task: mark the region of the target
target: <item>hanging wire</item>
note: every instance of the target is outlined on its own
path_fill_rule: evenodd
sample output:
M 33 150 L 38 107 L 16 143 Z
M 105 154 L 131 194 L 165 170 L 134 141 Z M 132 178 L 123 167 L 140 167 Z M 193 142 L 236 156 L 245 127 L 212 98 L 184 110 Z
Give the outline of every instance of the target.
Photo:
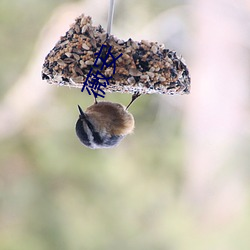
M 115 0 L 110 0 L 109 12 L 108 13 L 108 17 L 107 32 L 109 36 L 111 33 L 113 18 L 114 12 Z

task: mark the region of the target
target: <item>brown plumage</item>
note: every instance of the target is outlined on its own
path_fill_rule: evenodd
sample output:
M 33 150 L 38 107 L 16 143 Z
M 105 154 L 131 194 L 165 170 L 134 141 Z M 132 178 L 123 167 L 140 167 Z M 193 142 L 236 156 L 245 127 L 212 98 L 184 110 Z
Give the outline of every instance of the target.
M 89 119 L 95 127 L 97 130 L 101 132 L 105 130 L 108 133 L 112 135 L 126 135 L 132 133 L 132 132 L 134 128 L 134 119 L 132 115 L 127 111 L 123 105 L 116 103 L 109 102 L 105 101 L 101 102 L 99 102 L 94 104 L 86 109 L 85 113 L 89 118 Z

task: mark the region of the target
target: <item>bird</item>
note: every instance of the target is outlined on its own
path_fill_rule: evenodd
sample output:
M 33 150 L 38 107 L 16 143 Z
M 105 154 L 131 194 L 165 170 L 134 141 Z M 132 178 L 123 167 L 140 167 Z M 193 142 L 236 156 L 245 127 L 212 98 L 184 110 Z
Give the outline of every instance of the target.
M 132 99 L 128 106 L 126 107 L 121 104 L 108 101 L 103 101 L 97 102 L 96 99 L 94 104 L 87 108 L 85 112 L 82 109 L 78 104 L 79 116 L 75 126 L 76 134 L 83 145 L 91 149 L 110 148 L 117 146 L 121 141 L 127 135 L 132 133 L 134 129 L 135 123 L 133 115 L 128 111 L 129 106 L 133 103 L 136 98 L 140 96 L 140 93 L 135 93 L 132 97 Z

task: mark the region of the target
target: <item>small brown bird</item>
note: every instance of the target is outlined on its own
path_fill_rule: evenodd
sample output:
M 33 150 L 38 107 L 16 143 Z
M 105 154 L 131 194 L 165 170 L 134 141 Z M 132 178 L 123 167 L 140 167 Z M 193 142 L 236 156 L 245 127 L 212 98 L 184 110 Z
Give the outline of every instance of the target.
M 127 110 L 123 105 L 116 103 L 108 102 L 105 101 L 101 102 L 97 102 L 91 106 L 87 108 L 85 113 L 78 104 L 78 108 L 80 113 L 79 118 L 76 124 L 76 133 L 81 142 L 86 146 L 93 149 L 102 148 L 107 148 L 116 146 L 125 136 L 133 132 L 134 126 L 134 119 L 132 115 Z

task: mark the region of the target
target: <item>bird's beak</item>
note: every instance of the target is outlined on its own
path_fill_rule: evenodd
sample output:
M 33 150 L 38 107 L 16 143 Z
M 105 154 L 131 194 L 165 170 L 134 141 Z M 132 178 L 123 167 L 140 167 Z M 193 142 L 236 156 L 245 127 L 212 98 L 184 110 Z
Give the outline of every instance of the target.
M 79 105 L 78 106 L 78 107 L 81 119 L 82 118 L 86 118 L 85 114 Z

